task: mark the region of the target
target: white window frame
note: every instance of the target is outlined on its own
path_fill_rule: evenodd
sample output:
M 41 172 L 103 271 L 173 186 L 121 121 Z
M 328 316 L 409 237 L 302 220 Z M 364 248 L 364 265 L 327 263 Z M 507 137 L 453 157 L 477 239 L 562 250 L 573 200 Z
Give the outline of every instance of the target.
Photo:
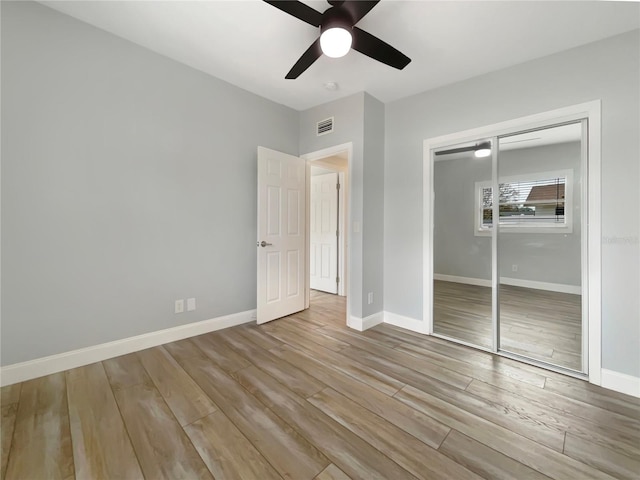
M 549 222 L 531 223 L 500 223 L 500 231 L 514 233 L 556 233 L 567 234 L 573 232 L 573 169 L 564 169 L 555 171 L 500 177 L 499 182 L 500 184 L 504 183 L 531 182 L 556 178 L 565 178 L 564 223 Z M 484 226 L 482 222 L 483 214 L 483 206 L 482 201 L 484 188 L 492 188 L 492 180 L 483 181 L 475 182 L 475 199 L 474 236 L 491 236 L 492 227 Z

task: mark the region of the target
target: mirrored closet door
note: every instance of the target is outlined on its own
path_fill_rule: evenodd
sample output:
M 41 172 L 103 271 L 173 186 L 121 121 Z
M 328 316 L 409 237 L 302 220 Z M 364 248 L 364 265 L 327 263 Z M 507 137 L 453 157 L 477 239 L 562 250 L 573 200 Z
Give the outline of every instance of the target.
M 582 124 L 578 122 L 514 135 L 501 137 L 498 143 L 499 223 L 497 249 L 497 259 L 499 275 L 499 349 L 549 364 L 577 371 L 582 371 L 582 181 Z
M 451 146 L 435 152 L 433 167 L 434 190 L 433 255 L 434 268 L 433 303 L 434 332 L 443 336 L 456 339 L 467 344 L 491 349 L 493 344 L 492 297 L 492 242 L 489 230 L 485 233 L 475 229 L 474 225 L 485 225 L 491 216 L 490 198 L 482 198 L 476 188 L 477 182 L 492 181 L 492 163 L 490 141 L 483 139 L 468 144 Z M 483 214 L 474 207 L 483 209 Z
M 585 373 L 585 326 L 582 290 L 584 261 L 583 232 L 587 156 L 583 138 L 586 120 L 553 126 L 443 147 L 432 152 L 433 184 L 433 333 L 438 336 L 476 347 L 578 373 Z

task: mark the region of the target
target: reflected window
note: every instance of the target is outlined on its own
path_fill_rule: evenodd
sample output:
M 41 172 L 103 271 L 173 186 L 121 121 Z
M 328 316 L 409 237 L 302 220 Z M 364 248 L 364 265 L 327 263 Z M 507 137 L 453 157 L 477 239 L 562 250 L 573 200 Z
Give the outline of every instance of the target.
M 504 177 L 500 179 L 499 188 L 499 205 L 500 227 L 507 231 L 518 232 L 549 232 L 566 233 L 571 231 L 572 222 L 571 215 L 571 202 L 572 170 L 567 170 L 552 172 L 543 172 L 521 176 Z M 475 229 L 476 235 L 489 235 L 493 226 L 493 189 L 490 181 L 475 182 L 475 196 L 476 202 Z

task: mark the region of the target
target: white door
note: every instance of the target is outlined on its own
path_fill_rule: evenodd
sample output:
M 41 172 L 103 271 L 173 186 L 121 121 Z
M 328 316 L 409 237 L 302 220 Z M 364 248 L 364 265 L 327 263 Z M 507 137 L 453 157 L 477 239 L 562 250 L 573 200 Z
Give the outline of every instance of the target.
M 310 288 L 327 292 L 337 294 L 337 278 L 338 274 L 337 265 L 338 199 L 338 173 L 333 173 L 311 176 L 310 186 L 311 190 L 310 195 Z
M 258 146 L 258 189 L 257 298 L 257 323 L 261 324 L 303 310 L 305 303 L 305 162 L 300 158 Z

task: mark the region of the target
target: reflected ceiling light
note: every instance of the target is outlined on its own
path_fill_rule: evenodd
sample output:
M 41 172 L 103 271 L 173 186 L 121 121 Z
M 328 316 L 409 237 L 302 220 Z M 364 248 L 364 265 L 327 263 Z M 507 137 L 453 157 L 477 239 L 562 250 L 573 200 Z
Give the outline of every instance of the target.
M 475 148 L 474 149 L 474 156 L 477 158 L 482 158 L 487 157 L 491 155 L 491 146 L 489 142 L 482 142 L 484 143 L 477 144 Z
M 443 150 L 438 151 L 434 152 L 436 156 L 442 155 L 455 154 L 469 152 L 474 152 L 474 157 L 480 158 L 487 157 L 491 155 L 491 143 L 488 141 L 484 141 L 474 145 Z
M 352 37 L 351 32 L 344 28 L 339 26 L 324 29 L 320 37 L 320 44 L 322 52 L 327 56 L 333 58 L 339 58 L 345 56 L 350 50 L 352 43 Z

